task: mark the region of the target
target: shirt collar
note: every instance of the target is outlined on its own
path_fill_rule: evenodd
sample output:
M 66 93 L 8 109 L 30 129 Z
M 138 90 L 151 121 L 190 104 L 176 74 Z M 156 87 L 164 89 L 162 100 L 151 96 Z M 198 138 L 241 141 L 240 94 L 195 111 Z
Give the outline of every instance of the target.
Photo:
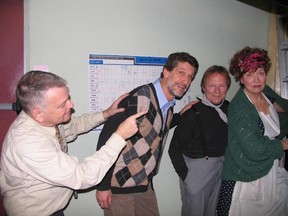
M 33 119 L 26 113 L 22 110 L 20 114 L 19 113 L 19 118 L 23 121 L 27 122 L 27 124 L 38 129 L 38 130 L 42 130 L 44 133 L 48 134 L 52 137 L 55 136 L 55 127 L 53 126 L 50 127 L 41 125 L 38 123 Z
M 159 103 L 160 108 L 163 109 L 163 107 L 166 111 L 167 110 L 172 106 L 174 106 L 176 102 L 175 98 L 171 99 L 173 100 L 168 101 L 166 97 L 160 84 L 160 78 L 156 80 L 153 82 L 154 88 L 155 86 L 157 96 Z

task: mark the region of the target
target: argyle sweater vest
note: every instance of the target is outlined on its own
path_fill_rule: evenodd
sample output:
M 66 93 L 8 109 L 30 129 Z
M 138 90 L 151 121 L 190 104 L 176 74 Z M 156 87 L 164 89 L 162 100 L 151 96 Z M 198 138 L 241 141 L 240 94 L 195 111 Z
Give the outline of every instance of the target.
M 129 93 L 129 96 L 122 101 L 120 106 L 125 108 L 125 112 L 117 114 L 107 120 L 100 135 L 98 143 L 98 148 L 100 148 L 114 131 L 113 127 L 117 127 L 125 118 L 143 110 L 148 110 L 148 113 L 138 119 L 139 127 L 139 131 L 133 136 L 127 140 L 127 144 L 120 154 L 115 164 L 107 174 L 102 182 L 97 187 L 98 190 L 104 190 L 111 189 L 113 193 L 130 193 L 146 191 L 149 181 L 157 174 L 160 161 L 163 151 L 173 113 L 173 107 L 168 110 L 166 123 L 163 128 L 163 118 L 159 105 L 155 89 L 152 83 L 148 85 L 140 86 Z

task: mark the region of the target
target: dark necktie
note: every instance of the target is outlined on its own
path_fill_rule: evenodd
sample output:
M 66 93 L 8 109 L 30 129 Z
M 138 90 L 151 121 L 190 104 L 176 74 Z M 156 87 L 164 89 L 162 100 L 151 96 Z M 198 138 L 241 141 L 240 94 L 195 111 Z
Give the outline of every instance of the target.
M 63 138 L 57 125 L 56 127 L 55 125 L 56 135 L 57 138 L 62 151 L 66 153 L 67 153 L 68 148 L 67 147 L 64 142 Z M 76 200 L 78 198 L 78 194 L 77 191 L 74 191 L 73 194 Z
M 56 135 L 57 138 L 62 151 L 66 153 L 67 153 L 67 147 L 65 145 L 62 135 L 61 136 L 60 131 L 57 125 L 56 127 L 55 125 Z

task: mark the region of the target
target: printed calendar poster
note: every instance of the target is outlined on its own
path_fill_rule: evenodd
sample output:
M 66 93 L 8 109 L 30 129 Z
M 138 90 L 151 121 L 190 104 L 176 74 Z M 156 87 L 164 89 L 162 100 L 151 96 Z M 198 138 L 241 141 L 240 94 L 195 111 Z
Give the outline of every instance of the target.
M 141 85 L 153 82 L 158 79 L 167 60 L 167 58 L 163 57 L 139 56 L 108 55 L 90 54 L 89 57 L 89 101 L 89 108 L 91 112 L 101 111 L 107 109 L 113 102 L 115 100 L 124 93 L 128 92 Z M 181 100 L 177 100 L 174 108 L 174 112 L 180 111 L 187 103 L 192 102 L 188 92 Z

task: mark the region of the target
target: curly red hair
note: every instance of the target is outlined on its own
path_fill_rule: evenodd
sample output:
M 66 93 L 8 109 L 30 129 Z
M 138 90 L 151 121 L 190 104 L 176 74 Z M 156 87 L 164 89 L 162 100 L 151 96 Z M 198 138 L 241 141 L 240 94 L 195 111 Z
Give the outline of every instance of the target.
M 267 74 L 271 67 L 271 61 L 266 50 L 259 48 L 244 47 L 242 50 L 236 52 L 230 61 L 230 64 L 229 71 L 232 76 L 234 76 L 236 82 L 238 82 L 244 74 L 250 71 L 255 71 L 259 68 L 263 68 L 266 74 Z

